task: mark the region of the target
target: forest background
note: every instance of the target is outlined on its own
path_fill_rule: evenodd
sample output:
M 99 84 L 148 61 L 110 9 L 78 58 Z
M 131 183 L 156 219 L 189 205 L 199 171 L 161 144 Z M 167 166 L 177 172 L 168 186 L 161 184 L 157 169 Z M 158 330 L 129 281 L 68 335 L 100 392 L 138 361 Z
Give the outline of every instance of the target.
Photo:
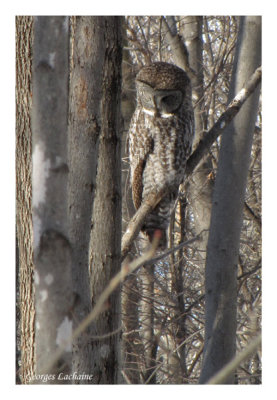
M 266 161 L 264 162 L 265 168 L 268 161 L 266 160 Z M 267 149 L 266 151 L 268 151 Z M 265 201 L 267 201 L 266 199 Z M 4 160 L 4 157 L 3 158 Z M 5 176 L 6 178 L 6 175 Z M 10 179 L 9 178 L 9 180 L 10 180 Z M 8 188 L 8 185 L 7 186 Z M 265 211 L 266 213 L 266 210 Z

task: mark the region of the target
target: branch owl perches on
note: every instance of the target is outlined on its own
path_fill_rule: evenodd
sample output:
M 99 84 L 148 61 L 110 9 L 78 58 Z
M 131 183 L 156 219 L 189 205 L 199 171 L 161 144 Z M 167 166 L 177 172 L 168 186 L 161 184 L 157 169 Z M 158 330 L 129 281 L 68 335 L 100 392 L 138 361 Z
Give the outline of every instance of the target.
M 160 229 L 162 233 L 160 247 L 166 248 L 166 232 L 177 195 L 179 186 L 184 178 L 187 159 L 191 152 L 194 133 L 194 117 L 192 105 L 190 80 L 185 72 L 177 66 L 163 62 L 156 62 L 141 69 L 136 78 L 137 98 L 137 105 L 130 124 L 129 133 L 129 155 L 131 170 L 131 178 L 132 194 L 134 204 L 137 210 L 143 201 L 152 193 L 159 193 L 166 188 L 166 193 L 154 209 L 146 218 L 142 230 L 148 237 L 152 241 L 155 230 Z

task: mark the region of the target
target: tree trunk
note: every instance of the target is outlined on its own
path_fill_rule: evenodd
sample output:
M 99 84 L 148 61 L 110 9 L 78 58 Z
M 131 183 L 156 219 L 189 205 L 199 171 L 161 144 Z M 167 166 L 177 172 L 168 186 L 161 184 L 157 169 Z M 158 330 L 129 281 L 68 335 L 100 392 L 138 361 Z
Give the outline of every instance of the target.
M 68 313 L 72 305 L 71 254 L 71 248 L 67 234 L 68 230 L 67 217 L 67 180 L 68 176 L 67 155 L 68 88 L 69 64 L 69 40 L 68 17 L 36 17 L 34 21 L 33 91 L 32 127 L 33 131 L 33 194 L 32 201 L 33 211 L 36 309 L 36 374 L 63 372 L 69 372 L 71 363 L 71 345 L 68 345 L 60 363 L 53 366 L 48 370 L 52 355 L 72 335 L 72 320 Z M 61 383 L 55 374 L 55 379 L 50 383 Z
M 205 337 L 204 360 L 200 379 L 200 383 L 204 383 L 224 366 L 235 355 L 236 333 L 236 282 L 237 278 L 236 269 L 238 258 L 240 233 L 241 229 L 246 184 L 251 152 L 251 148 L 259 101 L 259 89 L 257 88 L 244 105 L 232 124 L 227 128 L 222 137 L 217 174 L 214 192 L 210 231 L 207 251 L 206 272 L 206 296 Z M 241 89 L 249 77 L 260 64 L 261 60 L 261 17 L 241 17 L 241 19 L 230 92 L 230 99 Z M 229 376 L 224 383 L 234 383 L 234 376 Z
M 73 249 L 73 273 L 74 291 L 76 299 L 74 310 L 74 328 L 77 328 L 79 324 L 91 310 L 91 297 L 89 277 L 89 245 L 91 229 L 91 219 L 95 190 L 99 135 L 101 123 L 100 106 L 102 94 L 102 72 L 104 61 L 103 33 L 99 28 L 101 17 L 71 17 L 72 59 L 72 71 L 70 85 L 70 97 L 69 166 L 70 170 L 69 179 L 69 202 L 70 238 Z M 92 359 L 91 328 L 87 328 L 73 343 L 73 359 L 72 372 L 91 374 L 93 364 Z M 76 383 L 93 383 L 85 381 L 76 381 Z
M 101 45 L 105 50 L 101 77 L 102 89 L 99 147 L 95 197 L 93 207 L 90 261 L 92 301 L 95 306 L 100 295 L 111 279 L 120 269 L 121 262 L 121 155 L 120 110 L 121 70 L 122 48 L 122 17 L 102 17 L 97 19 L 95 28 L 101 38 Z M 106 337 L 93 340 L 93 383 L 106 384 L 113 384 L 118 383 L 120 368 L 120 335 L 118 331 L 121 326 L 120 307 L 120 291 L 116 289 L 111 296 L 105 309 L 95 322 L 94 327 L 94 336 L 108 335 Z
M 31 87 L 32 65 L 31 57 L 33 41 L 33 17 L 19 16 L 16 19 L 16 231 L 18 250 L 18 274 L 17 278 L 18 294 L 18 308 L 19 320 L 17 320 L 18 344 L 18 364 L 21 364 L 17 378 L 17 382 L 28 383 L 28 376 L 34 375 L 34 319 L 35 315 L 34 302 L 33 272 L 34 268 L 33 261 L 33 239 L 31 205 L 32 188 L 31 185 L 31 161 L 32 145 L 31 118 L 30 114 L 32 99 Z

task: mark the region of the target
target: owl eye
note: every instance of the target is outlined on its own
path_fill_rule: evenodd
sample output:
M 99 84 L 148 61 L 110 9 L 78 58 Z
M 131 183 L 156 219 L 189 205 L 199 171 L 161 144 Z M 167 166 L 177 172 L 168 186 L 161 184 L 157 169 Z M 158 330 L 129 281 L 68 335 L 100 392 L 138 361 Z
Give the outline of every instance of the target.
M 180 91 L 173 91 L 169 93 L 159 93 L 156 97 L 156 104 L 159 111 L 169 113 L 173 112 L 177 110 L 181 104 L 182 100 L 182 92 Z
M 169 96 L 165 96 L 161 99 L 161 103 L 168 107 L 170 107 L 175 106 L 176 102 L 176 97 L 173 95 L 167 95 Z

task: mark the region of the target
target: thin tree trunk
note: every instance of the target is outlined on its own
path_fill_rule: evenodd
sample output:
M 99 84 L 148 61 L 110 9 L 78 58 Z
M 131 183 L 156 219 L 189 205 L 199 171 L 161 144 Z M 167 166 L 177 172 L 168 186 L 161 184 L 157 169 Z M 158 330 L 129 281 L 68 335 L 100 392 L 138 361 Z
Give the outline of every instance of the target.
M 121 155 L 120 110 L 121 72 L 122 46 L 122 17 L 100 17 L 95 27 L 101 38 L 102 46 L 105 50 L 101 77 L 102 85 L 101 114 L 101 124 L 99 140 L 99 150 L 95 197 L 93 207 L 90 261 L 92 301 L 95 306 L 100 295 L 111 279 L 120 269 L 121 263 Z M 93 383 L 110 384 L 118 383 L 121 362 L 120 357 L 120 335 L 118 331 L 121 325 L 120 304 L 120 291 L 116 290 L 110 297 L 107 307 L 94 323 L 94 336 L 110 334 L 107 338 L 93 341 Z
M 137 273 L 134 273 L 127 277 L 127 278 L 124 282 L 122 290 L 122 317 L 123 341 L 123 368 L 126 376 L 131 384 L 139 384 L 140 380 L 141 358 L 143 354 L 143 347 L 139 335 L 139 312 L 138 308 L 139 300 L 139 296 L 137 278 Z
M 259 87 L 254 92 L 244 105 L 232 124 L 227 128 L 222 137 L 221 147 L 213 199 L 213 203 L 210 232 L 207 251 L 206 274 L 206 296 L 205 337 L 204 360 L 200 379 L 200 383 L 204 383 L 223 367 L 235 355 L 236 331 L 236 294 L 237 267 L 240 235 L 248 170 L 254 129 L 257 116 L 259 97 Z M 260 64 L 261 60 L 261 17 L 241 17 L 241 19 L 230 92 L 230 99 L 241 89 L 249 77 Z M 231 374 L 224 383 L 233 383 L 235 378 Z
M 171 260 L 172 291 L 177 301 L 172 313 L 173 315 L 172 319 L 174 321 L 176 335 L 174 339 L 174 348 L 177 348 L 184 340 L 186 336 L 186 318 L 184 296 L 184 259 L 183 255 L 184 249 L 180 249 L 178 253 L 174 253 L 170 256 Z M 186 346 L 182 344 L 177 353 L 175 351 L 171 357 L 175 365 L 175 370 L 171 379 L 171 383 L 179 384 L 184 382 L 184 378 L 187 372 L 186 361 Z M 185 217 L 186 201 L 184 196 L 180 196 L 179 203 L 179 215 L 180 231 L 179 244 L 185 241 Z
M 149 266 L 141 268 L 140 275 L 142 283 L 142 294 L 140 316 L 141 331 L 141 335 L 144 351 L 144 364 L 145 368 L 144 375 L 144 383 L 155 384 L 156 382 L 156 375 L 151 376 L 156 366 L 157 343 L 155 339 L 154 328 L 154 272 L 155 266 Z
M 28 383 L 28 376 L 34 376 L 34 320 L 35 314 L 34 303 L 33 268 L 33 238 L 31 204 L 32 191 L 31 182 L 31 156 L 32 150 L 31 113 L 32 96 L 31 89 L 32 61 L 31 57 L 33 41 L 33 17 L 19 16 L 16 19 L 16 230 L 18 249 L 18 269 L 17 284 L 19 288 L 18 308 L 19 320 L 17 320 L 18 344 L 19 360 L 21 364 L 17 378 L 17 382 Z
M 69 64 L 69 33 L 67 17 L 35 17 L 34 24 L 33 90 L 32 126 L 33 130 L 33 193 L 32 202 L 33 210 L 36 310 L 36 373 L 40 374 L 62 372 L 69 372 L 71 364 L 71 346 L 68 346 L 61 360 L 59 365 L 54 365 L 50 372 L 46 367 L 51 361 L 51 355 L 72 335 L 72 322 L 69 312 L 72 302 L 71 257 L 71 248 L 67 234 L 68 230 L 67 217 L 67 180 L 68 176 L 67 155 L 68 88 Z M 60 383 L 56 374 L 51 383 Z

